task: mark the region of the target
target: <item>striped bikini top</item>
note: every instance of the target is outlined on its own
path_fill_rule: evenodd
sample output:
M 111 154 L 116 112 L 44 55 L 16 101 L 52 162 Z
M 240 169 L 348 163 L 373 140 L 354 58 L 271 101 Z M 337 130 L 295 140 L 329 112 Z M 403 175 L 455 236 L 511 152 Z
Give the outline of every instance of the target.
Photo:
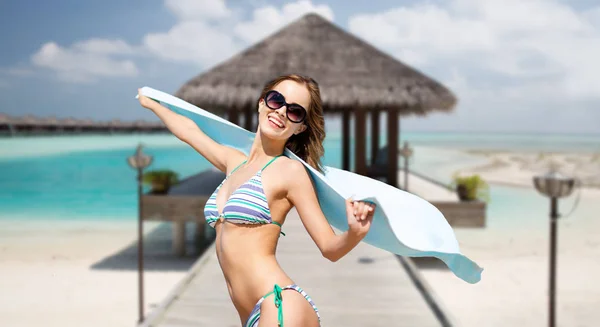
M 207 201 L 204 210 L 205 220 L 213 228 L 221 216 L 228 221 L 236 223 L 249 224 L 265 224 L 272 223 L 282 227 L 280 223 L 273 221 L 271 215 L 267 200 L 262 184 L 261 175 L 263 170 L 276 159 L 280 155 L 273 158 L 261 169 L 232 193 L 225 203 L 222 214 L 219 214 L 216 201 L 217 194 L 224 183 L 237 169 L 247 162 L 246 159 L 234 169 L 219 185 Z

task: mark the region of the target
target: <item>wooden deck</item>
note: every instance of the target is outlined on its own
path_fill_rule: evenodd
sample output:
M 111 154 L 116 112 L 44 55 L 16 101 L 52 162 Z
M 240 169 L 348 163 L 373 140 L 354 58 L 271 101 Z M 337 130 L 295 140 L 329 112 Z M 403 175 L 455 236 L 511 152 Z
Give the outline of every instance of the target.
M 284 226 L 285 236 L 280 239 L 277 255 L 279 262 L 286 271 L 312 298 L 320 311 L 323 326 L 443 326 L 430 304 L 415 285 L 414 277 L 394 255 L 364 243 L 359 244 L 351 253 L 334 264 L 322 257 L 316 246 L 305 230 L 295 210 L 292 210 Z M 194 326 L 240 326 L 241 323 L 233 306 L 230 301 L 224 279 L 219 267 L 213 245 L 192 268 L 187 276 L 158 307 L 147 318 L 141 326 L 179 327 Z

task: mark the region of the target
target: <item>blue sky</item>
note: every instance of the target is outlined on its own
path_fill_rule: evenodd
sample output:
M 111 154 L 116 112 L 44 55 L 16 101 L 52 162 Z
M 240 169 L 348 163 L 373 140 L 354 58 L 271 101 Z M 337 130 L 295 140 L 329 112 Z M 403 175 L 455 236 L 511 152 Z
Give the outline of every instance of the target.
M 0 112 L 15 115 L 33 114 L 43 116 L 133 120 L 138 118 L 154 120 L 153 116 L 138 106 L 133 97 L 138 87 L 146 85 L 172 93 L 188 79 L 248 46 L 306 12 L 317 12 L 386 52 L 442 82 L 459 96 L 459 104 L 452 114 L 435 114 L 425 118 L 405 118 L 402 123 L 403 130 L 444 131 L 487 131 L 600 133 L 600 42 L 600 5 L 589 0 L 573 1 L 524 0 L 380 1 L 265 1 L 174 0 L 122 1 L 44 1 L 0 1 L 0 37 L 4 45 L 0 54 Z

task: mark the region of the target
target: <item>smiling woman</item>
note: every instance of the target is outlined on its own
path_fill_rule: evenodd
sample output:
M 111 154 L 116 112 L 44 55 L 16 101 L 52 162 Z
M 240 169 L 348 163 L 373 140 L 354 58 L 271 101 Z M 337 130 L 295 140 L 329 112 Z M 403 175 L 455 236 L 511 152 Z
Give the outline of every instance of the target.
M 218 143 L 207 135 L 190 119 L 174 112 L 140 93 L 138 94 L 141 105 L 155 113 L 173 134 L 191 146 L 217 168 L 226 173 L 226 177 L 207 201 L 205 215 L 208 223 L 216 229 L 216 252 L 226 281 L 230 296 L 244 326 L 255 326 L 259 324 L 289 326 L 320 326 L 320 315 L 312 300 L 282 269 L 275 258 L 276 247 L 287 215 L 292 208 L 296 208 L 305 227 L 324 257 L 332 261 L 337 261 L 355 247 L 366 235 L 370 228 L 375 209 L 374 205 L 359 201 L 346 200 L 346 217 L 349 229 L 340 234 L 335 234 L 319 204 L 315 190 L 308 173 L 301 162 L 283 156 L 284 150 L 289 149 L 316 170 L 322 171 L 323 142 L 325 137 L 323 113 L 318 83 L 311 78 L 298 75 L 279 76 L 265 85 L 257 101 L 258 119 L 258 128 L 248 155 L 236 149 Z M 281 302 L 285 296 L 285 307 Z

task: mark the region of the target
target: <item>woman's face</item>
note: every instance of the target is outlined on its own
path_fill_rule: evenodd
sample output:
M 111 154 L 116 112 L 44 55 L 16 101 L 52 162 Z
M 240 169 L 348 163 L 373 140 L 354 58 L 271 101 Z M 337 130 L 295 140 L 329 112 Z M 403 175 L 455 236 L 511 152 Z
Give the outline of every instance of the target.
M 288 106 L 284 105 L 278 109 L 270 109 L 265 103 L 263 98 L 259 102 L 259 129 L 262 135 L 275 139 L 282 140 L 286 140 L 294 134 L 298 134 L 302 132 L 306 129 L 306 119 L 300 123 L 296 123 L 288 119 L 286 112 Z M 308 110 L 310 102 L 310 94 L 308 90 L 304 85 L 291 80 L 285 80 L 272 88 L 281 94 L 285 98 L 285 102 L 292 104 L 297 104 Z

